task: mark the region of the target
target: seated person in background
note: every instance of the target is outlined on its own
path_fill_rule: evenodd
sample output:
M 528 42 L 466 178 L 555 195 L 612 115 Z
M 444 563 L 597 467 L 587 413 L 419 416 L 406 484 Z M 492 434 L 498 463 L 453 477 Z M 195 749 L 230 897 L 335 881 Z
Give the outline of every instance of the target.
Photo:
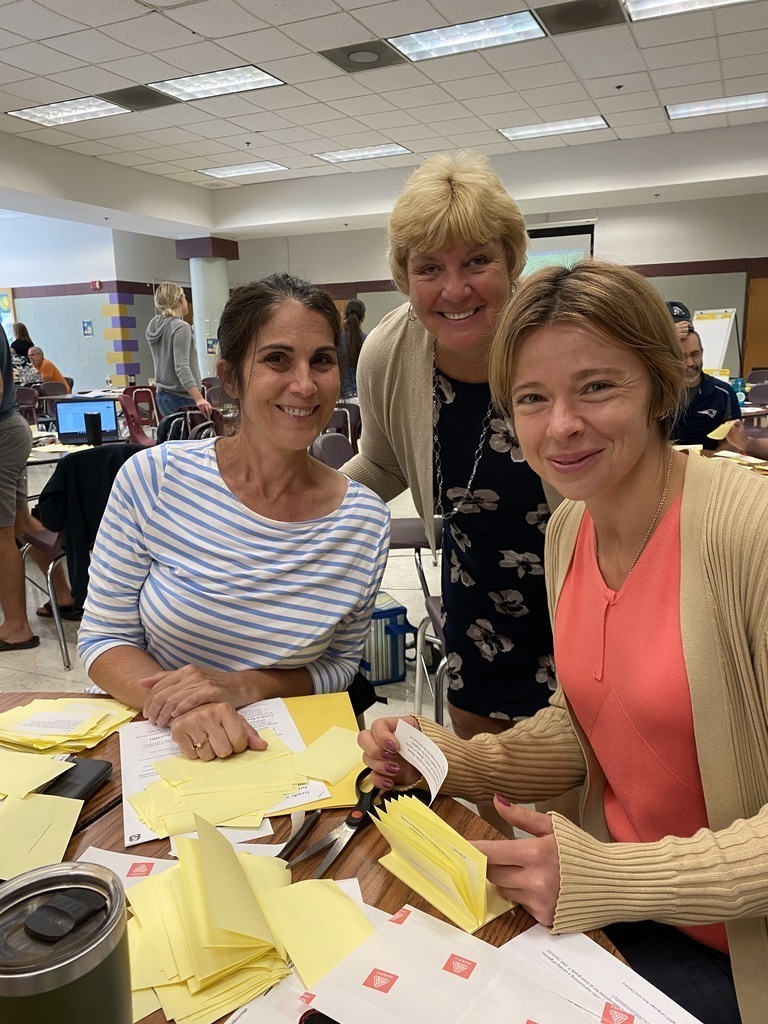
M 37 369 L 33 366 L 25 355 L 21 355 L 12 344 L 10 354 L 10 358 L 12 373 L 12 378 L 14 385 L 22 387 L 28 387 L 32 385 L 41 383 L 41 377 Z
M 78 647 L 90 677 L 109 694 L 141 710 L 154 724 L 171 725 L 173 736 L 187 756 L 208 760 L 265 744 L 234 709 L 265 698 L 347 690 L 356 673 L 388 551 L 389 513 L 385 504 L 368 489 L 310 457 L 307 450 L 333 413 L 339 390 L 338 345 L 341 322 L 332 298 L 323 290 L 283 273 L 235 290 L 220 316 L 218 373 L 227 391 L 239 401 L 241 424 L 237 436 L 165 443 L 132 456 L 117 476 L 92 554 L 88 592 Z
M 62 383 L 66 388 L 68 394 L 70 392 L 70 388 L 66 380 L 57 367 L 49 360 L 45 358 L 43 350 L 37 346 L 33 346 L 29 351 L 29 360 L 39 374 L 42 382 L 49 382 Z
M 671 449 L 666 428 L 682 397 L 683 375 L 673 323 L 650 283 L 630 269 L 590 260 L 572 268 L 550 267 L 524 279 L 500 318 L 490 354 L 490 383 L 497 408 L 509 417 L 526 459 L 566 499 L 550 518 L 544 559 L 559 686 L 548 707 L 504 732 L 462 740 L 425 718 L 417 723 L 446 753 L 449 770 L 442 791 L 479 803 L 492 797 L 501 816 L 533 837 L 477 844 L 488 857 L 489 879 L 557 934 L 604 927 L 629 964 L 705 1024 L 764 1024 L 768 949 L 768 601 L 768 489 L 764 481 L 725 460 L 704 459 Z M 379 719 L 359 738 L 376 787 L 413 784 L 416 770 L 399 759 L 394 719 Z M 548 799 L 584 782 L 580 827 L 557 813 L 547 815 L 512 804 Z
M 715 428 L 728 420 L 741 419 L 741 411 L 735 391 L 728 381 L 702 373 L 703 352 L 700 338 L 697 332 L 690 330 L 679 342 L 684 366 L 686 391 L 685 404 L 676 417 L 670 429 L 671 441 L 680 444 L 702 444 L 705 450 L 715 450 L 723 444 L 706 436 Z

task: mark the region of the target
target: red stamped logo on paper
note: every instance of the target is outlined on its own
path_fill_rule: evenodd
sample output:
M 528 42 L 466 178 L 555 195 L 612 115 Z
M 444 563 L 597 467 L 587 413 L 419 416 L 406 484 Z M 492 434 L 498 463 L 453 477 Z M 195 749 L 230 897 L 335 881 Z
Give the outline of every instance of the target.
M 300 1001 L 305 1004 L 308 1005 L 316 998 L 315 994 L 305 991 L 299 998 Z
M 400 925 L 404 923 L 410 915 L 411 911 L 405 908 L 402 908 L 389 918 L 389 922 Z
M 610 1003 L 606 1003 L 601 1020 L 601 1024 L 634 1024 L 635 1020 L 635 1016 L 629 1012 Z
M 126 873 L 126 877 L 146 877 L 153 871 L 154 864 L 147 862 L 134 862 L 130 867 Z
M 453 954 L 448 959 L 442 969 L 447 972 L 465 978 L 469 978 L 478 964 L 477 963 L 461 956 Z
M 381 992 L 388 993 L 398 979 L 399 976 L 380 969 L 374 969 L 364 981 L 362 986 L 368 987 Z

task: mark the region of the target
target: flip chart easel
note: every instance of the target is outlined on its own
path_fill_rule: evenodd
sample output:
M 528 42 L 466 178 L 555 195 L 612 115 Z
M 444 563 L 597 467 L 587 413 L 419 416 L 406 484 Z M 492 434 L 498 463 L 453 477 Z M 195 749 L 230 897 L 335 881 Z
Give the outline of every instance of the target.
M 741 366 L 740 355 L 734 332 L 736 320 L 736 308 L 696 311 L 693 318 L 693 327 L 701 339 L 704 356 L 704 365 L 712 368 L 727 366 L 731 372 L 736 375 L 740 372 Z M 731 361 L 726 363 L 726 356 Z

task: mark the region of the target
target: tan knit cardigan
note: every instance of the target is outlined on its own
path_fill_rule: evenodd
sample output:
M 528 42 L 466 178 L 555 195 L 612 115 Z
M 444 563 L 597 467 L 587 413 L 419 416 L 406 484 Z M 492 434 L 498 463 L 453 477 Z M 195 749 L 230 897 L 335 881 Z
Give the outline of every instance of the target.
M 417 510 L 424 523 L 431 548 L 435 550 L 433 483 L 433 410 L 432 389 L 434 339 L 419 322 L 408 318 L 408 303 L 388 314 L 365 339 L 357 369 L 357 383 L 363 429 L 358 454 L 341 468 L 342 472 L 364 484 L 387 502 L 409 487 Z M 563 499 L 547 484 L 543 486 L 551 510 Z
M 582 931 L 620 921 L 651 919 L 679 926 L 725 921 L 743 1024 L 764 1024 L 768 1017 L 768 682 L 768 482 L 722 460 L 690 457 L 686 470 L 681 513 L 681 629 L 692 704 L 696 745 L 710 827 L 689 838 L 668 837 L 653 843 L 610 843 L 602 810 L 604 776 L 560 689 L 553 695 L 550 706 L 508 732 L 463 741 L 424 718 L 421 726 L 446 752 L 451 767 L 442 791 L 477 801 L 490 799 L 495 791 L 525 802 L 551 797 L 586 780 L 582 811 L 583 830 L 556 813 L 552 816 L 561 863 L 561 885 L 554 922 L 554 932 Z M 547 535 L 546 570 L 552 620 L 576 541 L 584 505 L 565 501 L 550 522 Z

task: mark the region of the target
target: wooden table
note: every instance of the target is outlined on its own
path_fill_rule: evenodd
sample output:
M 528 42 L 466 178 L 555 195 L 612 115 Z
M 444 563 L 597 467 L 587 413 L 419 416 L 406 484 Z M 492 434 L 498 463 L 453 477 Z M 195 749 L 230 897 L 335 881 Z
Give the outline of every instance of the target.
M 388 845 L 376 828 L 369 826 L 358 836 L 352 839 L 326 876 L 339 879 L 355 877 L 359 882 L 364 900 L 369 904 L 393 914 L 407 903 L 442 920 L 447 920 L 421 897 L 379 865 L 378 859 L 390 850 Z M 115 808 L 72 838 L 64 858 L 75 861 L 90 845 L 124 853 L 122 813 L 121 808 Z M 433 805 L 436 812 L 464 837 L 471 840 L 503 838 L 491 825 L 450 797 L 438 796 Z M 495 946 L 499 946 L 530 928 L 536 922 L 519 906 L 514 913 L 506 913 L 475 933 L 477 937 Z M 346 816 L 347 810 L 330 809 L 323 812 L 320 822 L 304 841 L 298 852 L 336 827 Z M 169 858 L 170 842 L 164 838 L 130 848 L 139 860 L 143 856 Z M 311 878 L 322 857 L 318 856 L 296 865 L 292 870 L 292 882 Z M 290 828 L 290 818 L 271 818 L 276 834 L 262 841 L 269 843 L 286 839 Z M 615 956 L 620 954 L 601 931 L 586 933 Z M 161 1010 L 143 1018 L 141 1024 L 165 1024 L 166 1019 Z
M 108 760 L 114 765 L 112 774 L 105 784 L 92 796 L 86 801 L 81 811 L 75 831 L 80 832 L 113 808 L 120 807 L 122 800 L 122 790 L 119 753 L 119 740 L 117 735 L 113 734 L 95 746 L 78 753 L 78 757 Z M 0 712 L 23 706 L 35 699 L 78 699 L 99 701 L 98 696 L 74 692 L 47 692 L 28 691 L 0 693 Z

